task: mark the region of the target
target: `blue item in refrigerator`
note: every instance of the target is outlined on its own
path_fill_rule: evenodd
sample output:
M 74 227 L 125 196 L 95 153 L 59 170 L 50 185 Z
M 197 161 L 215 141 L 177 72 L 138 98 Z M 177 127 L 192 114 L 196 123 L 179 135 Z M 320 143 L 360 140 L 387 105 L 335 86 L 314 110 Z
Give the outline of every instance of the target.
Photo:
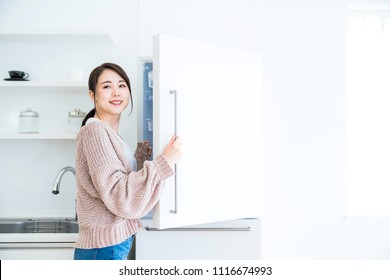
M 143 137 L 144 141 L 149 141 L 151 147 L 153 147 L 153 77 L 153 62 L 145 62 L 143 68 L 143 121 L 142 119 L 143 127 Z

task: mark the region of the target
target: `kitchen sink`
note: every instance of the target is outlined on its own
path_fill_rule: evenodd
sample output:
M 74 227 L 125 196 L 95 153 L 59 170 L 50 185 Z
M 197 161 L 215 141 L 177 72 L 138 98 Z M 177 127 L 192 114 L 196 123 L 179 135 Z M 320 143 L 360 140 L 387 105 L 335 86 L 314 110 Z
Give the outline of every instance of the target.
M 69 219 L 0 219 L 0 233 L 78 233 L 78 225 L 77 221 Z

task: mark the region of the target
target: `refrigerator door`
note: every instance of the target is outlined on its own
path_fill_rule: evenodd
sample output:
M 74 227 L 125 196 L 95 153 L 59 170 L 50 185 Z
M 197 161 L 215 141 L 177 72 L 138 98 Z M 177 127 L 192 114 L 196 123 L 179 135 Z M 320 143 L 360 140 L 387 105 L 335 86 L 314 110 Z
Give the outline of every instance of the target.
M 162 35 L 157 35 L 154 39 L 153 64 L 153 122 L 154 156 L 162 152 L 172 135 L 176 133 L 181 137 L 183 144 L 183 157 L 176 167 L 176 175 L 166 181 L 164 192 L 153 213 L 154 226 L 161 229 L 260 216 L 262 207 L 262 88 L 261 57 L 259 53 L 246 51 Z

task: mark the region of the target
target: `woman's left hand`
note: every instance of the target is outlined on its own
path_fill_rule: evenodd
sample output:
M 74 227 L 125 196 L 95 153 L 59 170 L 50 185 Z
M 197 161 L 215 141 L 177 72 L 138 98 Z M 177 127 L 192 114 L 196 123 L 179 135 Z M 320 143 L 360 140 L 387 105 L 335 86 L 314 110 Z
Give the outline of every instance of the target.
M 137 148 L 135 154 L 141 154 L 148 155 L 149 158 L 152 154 L 152 147 L 150 145 L 149 141 L 142 141 L 144 142 L 140 142 L 137 144 Z

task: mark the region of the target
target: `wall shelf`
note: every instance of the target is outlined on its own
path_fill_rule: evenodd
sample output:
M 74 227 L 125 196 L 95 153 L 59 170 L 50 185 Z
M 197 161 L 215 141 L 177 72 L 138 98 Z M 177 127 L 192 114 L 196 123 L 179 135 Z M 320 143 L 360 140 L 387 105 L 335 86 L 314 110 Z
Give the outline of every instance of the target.
M 2 32 L 0 35 L 0 43 L 58 43 L 113 43 L 114 41 L 111 34 L 103 32 L 84 32 L 86 33 L 74 32 L 53 33 L 45 32 L 32 33 L 12 32 Z
M 76 139 L 76 134 L 59 133 L 57 134 L 37 133 L 39 134 L 0 134 L 0 140 L 72 140 Z
M 73 94 L 81 93 L 84 94 L 88 92 L 87 81 L 4 81 L 4 80 L 0 82 L 0 95 L 11 96 L 18 96 L 18 94 L 26 94 L 31 97 L 38 96 L 37 93 L 43 93 L 52 96 L 57 100 L 57 95 L 65 94 L 66 95 L 73 99 L 75 97 Z M 19 134 L 16 129 L 10 129 L 10 127 L 2 127 L 0 134 L 0 140 L 72 140 L 76 139 L 76 133 L 67 133 L 67 127 L 63 127 L 63 129 L 56 127 L 53 132 L 52 127 L 47 127 L 37 134 Z M 9 95 L 8 92 L 18 93 L 16 94 Z M 4 109 L 8 111 L 8 108 Z M 41 99 L 42 95 L 40 95 Z
M 50 82 L 28 81 L 6 81 L 2 80 L 4 81 L 0 81 L 0 92 L 26 90 L 60 91 L 83 92 L 88 92 L 87 81 L 72 81 Z

